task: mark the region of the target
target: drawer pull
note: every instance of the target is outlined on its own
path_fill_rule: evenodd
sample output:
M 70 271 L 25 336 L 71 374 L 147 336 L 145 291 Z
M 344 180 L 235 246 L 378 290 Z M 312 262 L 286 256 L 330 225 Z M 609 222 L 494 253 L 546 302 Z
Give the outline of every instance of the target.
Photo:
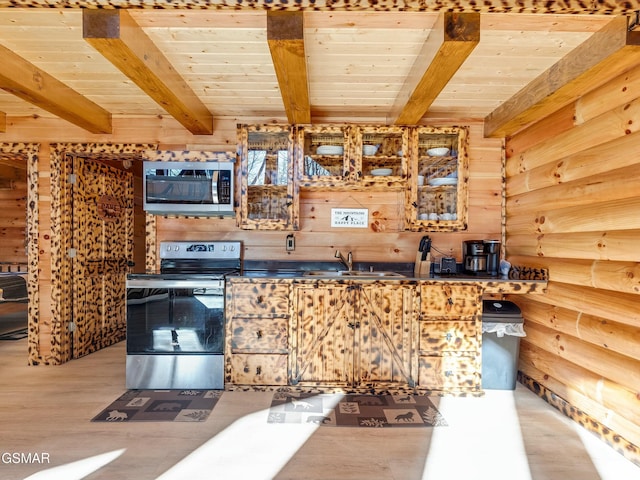
M 444 373 L 446 377 L 452 377 L 454 375 L 453 371 L 449 370 L 446 370 Z
M 445 339 L 449 342 L 452 340 L 453 336 L 451 332 L 447 332 L 445 335 Z
M 452 298 L 450 296 L 448 299 L 448 303 L 451 307 L 454 303 L 454 302 Z
M 264 296 L 260 295 L 257 297 L 257 301 L 259 304 L 263 304 L 264 302 Z
M 261 330 L 258 330 L 256 333 L 257 338 L 260 339 L 263 337 L 263 334 Z
M 256 369 L 256 375 L 261 375 L 262 370 L 261 367 L 262 366 L 257 366 Z

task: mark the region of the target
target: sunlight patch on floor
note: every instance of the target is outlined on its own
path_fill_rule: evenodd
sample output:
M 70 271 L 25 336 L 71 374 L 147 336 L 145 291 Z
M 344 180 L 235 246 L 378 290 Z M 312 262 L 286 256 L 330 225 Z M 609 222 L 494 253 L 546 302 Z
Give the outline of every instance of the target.
M 513 392 L 509 391 L 487 391 L 485 396 L 480 398 L 468 398 L 442 397 L 436 405 L 447 421 L 449 427 L 434 428 L 422 478 L 426 480 L 451 480 L 454 473 L 456 478 L 463 478 L 467 480 L 528 480 L 532 478 L 524 445 Z M 471 409 L 470 402 L 474 404 Z
M 319 427 L 314 424 L 267 424 L 268 409 L 247 415 L 238 420 L 204 444 L 173 467 L 160 476 L 157 480 L 209 480 L 213 477 L 228 480 L 269 480 L 274 478 Z
M 113 461 L 125 452 L 126 449 L 121 449 L 90 457 L 74 462 L 62 465 L 38 472 L 24 479 L 25 480 L 78 480 L 82 479 L 101 468 L 105 465 Z
M 637 478 L 638 471 L 638 467 L 630 461 L 622 461 L 623 456 L 613 449 L 603 449 L 602 446 L 603 441 L 577 423 L 572 426 L 583 443 L 585 449 L 589 455 L 593 464 L 602 480 L 616 480 Z

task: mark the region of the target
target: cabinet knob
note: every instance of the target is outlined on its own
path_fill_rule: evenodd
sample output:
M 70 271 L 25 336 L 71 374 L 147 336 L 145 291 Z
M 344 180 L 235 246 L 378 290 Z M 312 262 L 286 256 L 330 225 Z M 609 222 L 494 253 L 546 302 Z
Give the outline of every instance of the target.
M 262 370 L 261 367 L 262 366 L 257 366 L 256 369 L 256 375 L 261 375 Z
M 453 371 L 449 370 L 445 371 L 444 373 L 446 377 L 450 377 L 454 375 Z
M 451 341 L 453 337 L 452 333 L 451 332 L 447 332 L 445 335 L 445 339 L 448 341 Z
M 263 334 L 261 330 L 258 330 L 256 333 L 257 338 L 260 339 L 262 338 Z
M 264 303 L 264 296 L 260 295 L 257 298 L 257 302 L 260 303 Z

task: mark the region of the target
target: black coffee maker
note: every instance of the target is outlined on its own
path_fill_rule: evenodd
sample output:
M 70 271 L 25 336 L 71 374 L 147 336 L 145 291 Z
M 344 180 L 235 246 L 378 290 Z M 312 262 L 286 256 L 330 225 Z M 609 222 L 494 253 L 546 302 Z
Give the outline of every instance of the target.
M 499 271 L 500 251 L 500 242 L 496 240 L 483 240 L 484 247 L 484 251 L 487 256 L 486 267 L 486 274 L 493 276 L 497 276 Z
M 469 274 L 498 276 L 500 252 L 500 242 L 496 240 L 470 240 L 463 242 L 462 248 L 463 254 L 463 263 L 465 272 Z

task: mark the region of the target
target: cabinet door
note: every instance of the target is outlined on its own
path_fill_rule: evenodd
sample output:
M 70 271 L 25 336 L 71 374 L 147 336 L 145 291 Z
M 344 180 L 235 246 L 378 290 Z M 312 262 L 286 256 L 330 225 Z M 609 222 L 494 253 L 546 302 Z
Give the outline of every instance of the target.
M 316 186 L 333 186 L 358 181 L 361 175 L 360 158 L 357 152 L 358 145 L 356 144 L 354 134 L 356 127 L 350 126 L 317 126 L 313 127 L 300 127 L 298 140 L 301 144 L 297 171 L 301 186 L 307 187 Z
M 405 127 L 365 126 L 358 128 L 357 133 L 355 154 L 360 157 L 360 161 L 363 186 L 383 186 L 387 188 L 395 186 L 402 188 L 406 186 L 409 152 L 409 129 Z
M 411 371 L 411 360 L 414 352 L 412 327 L 415 291 L 412 286 L 400 286 L 375 284 L 361 286 L 356 326 L 357 326 L 354 350 L 355 354 L 355 383 L 361 385 L 373 386 L 377 383 L 399 384 L 412 387 L 415 385 L 415 372 Z
M 406 191 L 406 209 L 407 229 L 414 231 L 458 231 L 467 229 L 468 190 L 467 185 L 468 177 L 467 129 L 459 127 L 440 128 L 430 127 L 420 127 L 413 130 L 411 140 L 411 162 L 409 162 L 408 177 L 409 187 Z
M 321 384 L 325 386 L 347 386 L 353 382 L 353 352 L 355 324 L 354 309 L 357 288 L 343 284 L 313 284 L 296 287 L 297 328 L 295 334 L 296 347 L 293 362 L 294 366 L 291 383 L 295 385 L 303 383 L 310 384 Z
M 298 188 L 294 181 L 294 137 L 293 128 L 289 126 L 242 126 L 238 133 L 238 140 L 241 164 L 240 179 L 240 226 L 245 229 L 266 229 L 279 230 L 288 229 L 297 230 L 299 226 Z

